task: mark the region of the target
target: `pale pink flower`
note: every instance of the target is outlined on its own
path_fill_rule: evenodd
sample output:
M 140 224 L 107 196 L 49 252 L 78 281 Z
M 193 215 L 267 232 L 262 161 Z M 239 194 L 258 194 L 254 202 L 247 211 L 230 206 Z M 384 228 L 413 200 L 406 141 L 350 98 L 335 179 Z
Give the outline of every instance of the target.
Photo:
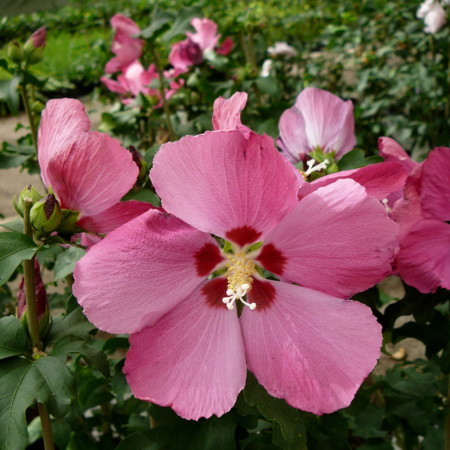
M 47 187 L 52 189 L 63 208 L 80 212 L 80 223 L 86 224 L 87 216 L 96 226 L 88 227 L 89 231 L 104 233 L 124 222 L 151 208 L 151 206 L 140 202 L 125 202 L 117 206 L 121 198 L 133 187 L 138 175 L 138 167 L 133 161 L 131 153 L 121 146 L 119 141 L 99 132 L 90 131 L 90 121 L 81 102 L 73 99 L 49 100 L 43 112 L 38 134 L 38 156 L 42 179 Z
M 353 105 L 351 101 L 344 101 L 329 92 L 316 88 L 311 87 L 305 89 L 298 95 L 295 105 L 283 113 L 279 123 L 280 137 L 278 143 L 287 157 L 294 163 L 304 159 L 307 154 L 319 147 L 324 153 L 335 152 L 337 160 L 354 148 L 356 141 L 354 128 Z
M 267 49 L 268 52 L 271 57 L 280 56 L 285 56 L 289 58 L 292 57 L 296 56 L 298 53 L 296 49 L 285 42 L 276 42 L 275 44 Z
M 416 288 L 423 293 L 434 292 L 439 286 L 450 290 L 450 223 L 450 185 L 449 181 L 450 171 L 450 148 L 444 147 L 438 147 L 431 151 L 426 160 L 412 171 L 404 187 L 404 197 L 396 203 L 393 212 L 393 217 L 400 224 L 399 247 L 396 259 L 396 267 L 399 274 L 406 283 Z
M 438 1 L 432 0 L 425 0 L 420 6 L 417 12 L 417 17 L 423 19 L 425 24 L 424 32 L 433 34 L 440 30 L 446 21 L 446 14 L 444 10 Z
M 112 27 L 115 31 L 115 34 L 112 45 L 111 50 L 116 56 L 107 63 L 105 67 L 105 73 L 111 73 L 121 71 L 128 66 L 134 61 L 140 58 L 144 42 L 140 39 L 132 36 L 140 33 L 140 29 L 136 23 L 131 19 L 121 14 L 117 14 L 112 17 L 110 22 Z
M 348 405 L 361 383 L 376 363 L 381 342 L 381 328 L 367 306 L 347 299 L 352 295 L 371 286 L 390 272 L 397 226 L 387 217 L 383 206 L 353 180 L 339 180 L 314 192 L 298 202 L 298 183 L 292 168 L 276 149 L 271 138 L 250 133 L 246 137 L 238 130 L 210 132 L 163 145 L 154 160 L 151 178 L 166 212 L 151 210 L 111 232 L 78 263 L 75 272 L 74 292 L 86 315 L 99 328 L 114 333 L 130 333 L 131 344 L 124 370 L 135 397 L 170 407 L 187 420 L 222 415 L 231 408 L 245 383 L 247 366 L 272 396 L 286 399 L 292 406 L 319 414 L 331 412 Z M 283 281 L 266 280 L 256 267 L 265 268 Z M 227 240 L 230 246 L 223 249 L 211 235 Z M 238 122 L 235 117 L 227 126 L 231 128 Z M 238 302 L 242 315 L 235 314 Z
M 216 23 L 206 18 L 193 18 L 190 23 L 196 31 L 196 33 L 186 32 L 188 39 L 195 43 L 199 45 L 199 46 L 203 52 L 207 50 L 214 50 L 220 37 L 220 35 L 216 33 L 218 28 Z

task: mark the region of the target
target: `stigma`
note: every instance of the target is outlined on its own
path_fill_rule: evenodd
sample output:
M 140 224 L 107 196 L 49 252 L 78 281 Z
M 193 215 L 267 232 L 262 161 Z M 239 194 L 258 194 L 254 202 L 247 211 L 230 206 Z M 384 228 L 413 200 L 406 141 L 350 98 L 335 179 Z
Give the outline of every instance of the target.
M 232 255 L 227 255 L 228 260 L 226 276 L 228 282 L 226 296 L 222 300 L 226 305 L 229 310 L 233 310 L 238 299 L 243 304 L 253 310 L 256 308 L 256 303 L 249 303 L 243 299 L 251 289 L 251 285 L 253 281 L 252 275 L 255 271 L 255 264 L 253 260 L 247 258 L 244 252 L 238 252 Z
M 318 164 L 317 165 L 315 159 L 311 159 L 306 162 L 307 167 L 309 168 L 305 171 L 301 171 L 302 174 L 305 180 L 312 173 L 318 171 L 320 171 L 327 168 L 329 161 L 330 160 L 326 159 L 322 162 Z

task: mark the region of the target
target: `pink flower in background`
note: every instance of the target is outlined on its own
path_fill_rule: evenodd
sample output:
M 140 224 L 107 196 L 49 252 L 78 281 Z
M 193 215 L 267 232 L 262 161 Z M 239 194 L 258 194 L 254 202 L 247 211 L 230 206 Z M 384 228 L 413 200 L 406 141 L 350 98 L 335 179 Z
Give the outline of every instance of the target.
M 444 147 L 438 147 L 431 151 L 426 160 L 420 165 L 413 169 L 404 187 L 404 197 L 395 204 L 393 216 L 400 226 L 399 249 L 396 258 L 396 266 L 399 274 L 406 283 L 416 288 L 423 293 L 434 292 L 439 286 L 450 290 L 450 223 L 450 185 L 449 181 L 450 167 L 450 148 Z
M 140 29 L 134 21 L 127 17 L 121 14 L 117 14 L 111 18 L 111 27 L 115 30 L 115 34 L 112 45 L 111 50 L 116 56 L 107 63 L 105 67 L 105 73 L 112 73 L 121 71 L 135 61 L 140 58 L 144 44 L 143 40 L 132 37 L 140 32 Z
M 305 88 L 298 96 L 295 105 L 282 114 L 279 124 L 280 136 L 278 143 L 287 157 L 293 162 L 298 162 L 304 159 L 307 154 L 318 147 L 325 153 L 335 151 L 337 160 L 354 148 L 356 141 L 354 128 L 353 105 L 351 101 L 344 101 L 329 92 L 316 88 Z
M 247 366 L 272 396 L 286 399 L 292 406 L 319 414 L 334 411 L 349 404 L 360 384 L 377 362 L 381 340 L 381 329 L 368 307 L 347 298 L 374 284 L 390 272 L 397 226 L 387 217 L 382 205 L 353 180 L 339 180 L 314 192 L 298 202 L 298 183 L 292 168 L 276 149 L 271 138 L 250 132 L 245 137 L 238 129 L 184 137 L 180 141 L 163 145 L 154 160 L 151 178 L 166 212 L 151 210 L 112 232 L 77 263 L 74 292 L 86 315 L 99 328 L 114 333 L 130 333 L 131 344 L 124 370 L 135 397 L 170 407 L 183 417 L 189 419 L 222 415 L 232 407 L 245 383 Z M 234 116 L 227 128 L 237 126 L 244 99 L 242 94 L 222 103 Z M 224 122 L 219 103 L 215 109 L 215 127 L 222 127 Z M 267 269 L 282 281 L 265 279 L 258 267 Z M 211 235 L 227 240 L 229 244 L 222 249 Z M 236 314 L 237 303 L 243 314 Z
M 446 21 L 446 14 L 444 10 L 439 2 L 435 0 L 425 0 L 420 6 L 417 12 L 417 17 L 423 19 L 425 24 L 424 32 L 433 34 L 440 30 Z
M 177 43 L 173 44 L 169 57 L 169 61 L 173 67 L 185 72 L 193 65 L 197 65 L 203 62 L 205 52 L 213 51 L 221 55 L 225 55 L 229 54 L 233 47 L 233 42 L 230 37 L 226 38 L 220 47 L 218 47 L 218 42 L 221 35 L 216 33 L 218 28 L 216 23 L 208 19 L 193 18 L 190 23 L 196 31 L 195 33 L 190 32 L 186 32 L 187 39 Z
M 117 205 L 122 197 L 133 187 L 138 175 L 138 168 L 132 157 L 131 153 L 121 146 L 119 141 L 99 132 L 89 130 L 91 125 L 82 103 L 73 99 L 49 100 L 43 112 L 38 135 L 38 156 L 42 179 L 47 187 L 53 191 L 63 208 L 81 212 L 79 224 L 91 216 L 91 224 L 96 223 L 88 230 L 103 233 L 109 231 L 112 224 L 118 225 L 148 210 L 152 205 L 136 202 L 124 202 Z M 93 220 L 101 214 L 101 219 Z

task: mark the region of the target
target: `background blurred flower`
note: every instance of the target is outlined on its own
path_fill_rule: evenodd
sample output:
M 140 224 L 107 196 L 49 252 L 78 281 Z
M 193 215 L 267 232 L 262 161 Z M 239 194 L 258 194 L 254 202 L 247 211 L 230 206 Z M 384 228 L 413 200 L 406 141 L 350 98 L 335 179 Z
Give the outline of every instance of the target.
M 434 0 L 425 0 L 420 6 L 417 12 L 417 17 L 423 19 L 425 24 L 424 32 L 433 34 L 440 30 L 446 21 L 446 14 L 444 10 L 439 2 Z

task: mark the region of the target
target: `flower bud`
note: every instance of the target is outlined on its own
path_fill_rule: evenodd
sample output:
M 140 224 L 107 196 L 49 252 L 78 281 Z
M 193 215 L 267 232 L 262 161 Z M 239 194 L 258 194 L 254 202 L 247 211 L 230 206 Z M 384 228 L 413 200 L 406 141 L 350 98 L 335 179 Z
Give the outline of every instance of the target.
M 147 177 L 148 173 L 148 166 L 146 162 L 139 152 L 134 146 L 130 146 L 129 149 L 132 155 L 133 159 L 134 163 L 135 162 L 139 169 L 138 179 L 141 180 L 146 177 Z
M 17 197 L 14 197 L 13 203 L 16 210 L 19 215 L 23 216 L 24 204 L 24 199 L 30 199 L 33 204 L 41 200 L 44 197 L 31 185 L 29 185 L 20 193 L 17 201 Z
M 23 61 L 24 57 L 23 50 L 21 46 L 18 42 L 14 41 L 10 41 L 8 45 L 7 50 L 7 55 L 9 59 L 15 63 L 19 63 Z
M 35 259 L 34 269 L 35 283 L 36 311 L 40 334 L 41 338 L 44 338 L 47 334 L 50 328 L 51 323 L 51 319 L 46 291 L 41 276 L 39 264 Z M 19 284 L 18 301 L 16 311 L 16 315 L 20 320 L 23 326 L 28 330 L 26 296 L 24 288 L 24 276 Z
M 30 212 L 30 221 L 32 226 L 37 230 L 45 233 L 49 233 L 56 230 L 60 224 L 63 216 L 58 202 L 53 194 L 48 194 L 45 198 L 34 204 Z
M 80 227 L 77 226 L 76 223 L 78 220 L 79 213 L 80 212 L 66 209 L 62 209 L 62 219 L 61 223 L 58 228 L 58 232 L 65 234 L 71 234 L 76 233 L 80 231 Z
M 41 27 L 33 33 L 24 45 L 24 56 L 28 64 L 35 64 L 41 61 L 43 58 L 44 49 L 46 44 L 46 31 L 45 27 Z

